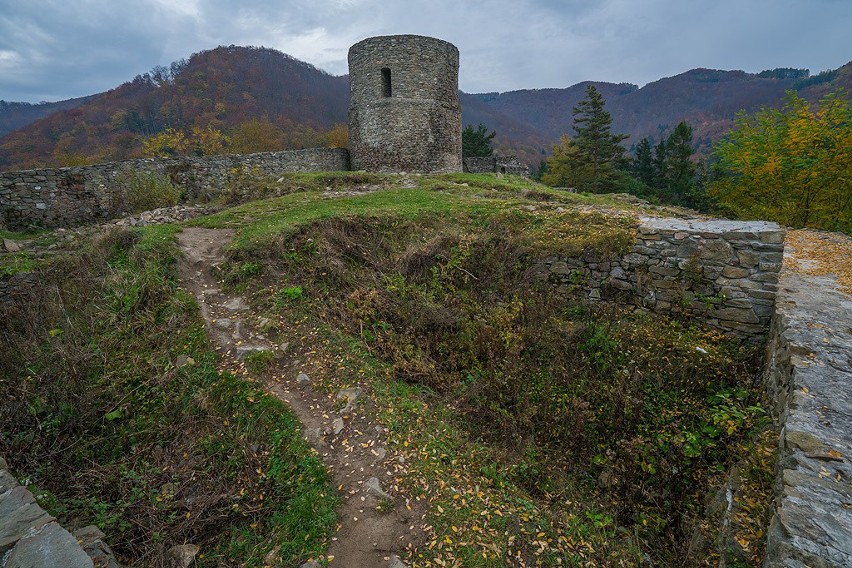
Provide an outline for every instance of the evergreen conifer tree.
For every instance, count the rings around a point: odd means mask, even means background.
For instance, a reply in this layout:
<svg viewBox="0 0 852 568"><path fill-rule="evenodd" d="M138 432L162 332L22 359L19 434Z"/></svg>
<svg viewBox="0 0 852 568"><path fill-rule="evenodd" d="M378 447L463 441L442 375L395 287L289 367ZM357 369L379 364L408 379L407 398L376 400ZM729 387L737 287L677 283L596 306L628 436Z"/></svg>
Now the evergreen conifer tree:
<svg viewBox="0 0 852 568"><path fill-rule="evenodd" d="M572 112L574 118L573 127L576 133L574 141L585 162L590 178L585 189L599 192L612 190L616 176L616 169L624 163L624 150L620 143L629 136L611 133L612 117L604 108L605 102L599 91L591 83L586 90L586 98L579 102Z"/></svg>
<svg viewBox="0 0 852 568"><path fill-rule="evenodd" d="M681 121L666 141L666 163L667 183L666 190L668 202L677 204L690 206L695 186L695 165L691 159L693 153L692 140L692 129L686 122Z"/></svg>
<svg viewBox="0 0 852 568"><path fill-rule="evenodd" d="M462 133L462 153L463 157L489 157L493 155L492 141L496 134L494 131L488 134L488 129L484 124L480 123L476 129L470 124L466 126Z"/></svg>
<svg viewBox="0 0 852 568"><path fill-rule="evenodd" d="M655 170L652 147L647 137L641 140L636 148L634 159L632 165L632 169L634 177L645 184L649 187L653 187L655 179Z"/></svg>
<svg viewBox="0 0 852 568"><path fill-rule="evenodd" d="M611 132L612 117L604 108L604 99L593 85L588 85L586 92L586 98L573 108L575 139L563 136L558 145L554 147L554 154L547 161L547 174L542 177L543 181L551 185L566 185L582 191L605 192L617 190L624 181L624 173L618 171L619 167L625 165L624 148L619 144L628 136Z"/></svg>

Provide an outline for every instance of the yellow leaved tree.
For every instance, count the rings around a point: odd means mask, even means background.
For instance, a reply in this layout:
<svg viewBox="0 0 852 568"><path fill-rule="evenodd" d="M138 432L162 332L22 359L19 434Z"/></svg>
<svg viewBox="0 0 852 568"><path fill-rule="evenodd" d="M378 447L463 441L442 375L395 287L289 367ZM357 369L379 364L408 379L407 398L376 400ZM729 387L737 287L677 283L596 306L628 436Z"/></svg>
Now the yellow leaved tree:
<svg viewBox="0 0 852 568"><path fill-rule="evenodd" d="M713 149L717 158L716 177L709 188L709 194L717 199L721 208L734 216L773 220L788 226L817 228L849 233L852 229L852 109L841 91L826 95L814 108L793 91L789 91L783 109L762 109L752 116L741 113L738 117L735 129Z"/></svg>

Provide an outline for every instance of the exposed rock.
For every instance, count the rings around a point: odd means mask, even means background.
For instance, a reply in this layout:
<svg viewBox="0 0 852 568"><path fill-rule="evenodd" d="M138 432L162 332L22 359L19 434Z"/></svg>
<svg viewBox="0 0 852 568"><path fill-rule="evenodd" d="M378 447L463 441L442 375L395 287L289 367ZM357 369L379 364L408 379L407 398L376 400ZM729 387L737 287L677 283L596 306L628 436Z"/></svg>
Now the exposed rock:
<svg viewBox="0 0 852 568"><path fill-rule="evenodd" d="M231 311L242 311L247 310L249 306L245 299L241 295L233 298L222 304L222 307Z"/></svg>
<svg viewBox="0 0 852 568"><path fill-rule="evenodd" d="M305 428L304 433L305 439L310 443L316 445L321 441L322 435L320 428Z"/></svg>
<svg viewBox="0 0 852 568"><path fill-rule="evenodd" d="M17 242L10 239L3 239L2 244L6 251L12 253L21 251L22 249L21 245Z"/></svg>
<svg viewBox="0 0 852 568"><path fill-rule="evenodd" d="M299 372L296 378L297 383L300 385L306 385L310 383L310 379L308 375L307 374L303 372Z"/></svg>
<svg viewBox="0 0 852 568"><path fill-rule="evenodd" d="M110 547L103 540L106 536L97 526L91 525L80 529L72 533L75 538L86 553L93 561L95 568L121 568L116 560Z"/></svg>
<svg viewBox="0 0 852 568"><path fill-rule="evenodd" d="M77 541L71 534L56 523L49 523L41 528L29 533L20 540L5 558L4 568L25 568L48 567L77 568L93 568L93 561L80 546Z"/></svg>
<svg viewBox="0 0 852 568"><path fill-rule="evenodd" d="M376 477L370 477L364 484L364 489L366 494L378 498L387 499L391 499L390 495L382 489L379 479Z"/></svg>
<svg viewBox="0 0 852 568"><path fill-rule="evenodd" d="M361 387L354 387L352 388L342 389L336 394L336 400L345 402L345 407L341 410L344 414L352 412L354 409L355 402L359 399L362 393Z"/></svg>
<svg viewBox="0 0 852 568"><path fill-rule="evenodd" d="M174 568L188 568L194 561L200 550L199 546L192 544L184 544L182 545L175 545L169 549L168 554L172 560Z"/></svg>
<svg viewBox="0 0 852 568"><path fill-rule="evenodd" d="M335 436L339 434L343 430L345 426L343 418L337 417L332 423L332 431Z"/></svg>
<svg viewBox="0 0 852 568"><path fill-rule="evenodd" d="M249 355L260 352L267 351L267 347L260 345L240 345L235 348L236 355L239 360L243 360Z"/></svg>
<svg viewBox="0 0 852 568"><path fill-rule="evenodd" d="M391 555L389 563L387 568L407 568L407 565L401 561L397 555Z"/></svg>

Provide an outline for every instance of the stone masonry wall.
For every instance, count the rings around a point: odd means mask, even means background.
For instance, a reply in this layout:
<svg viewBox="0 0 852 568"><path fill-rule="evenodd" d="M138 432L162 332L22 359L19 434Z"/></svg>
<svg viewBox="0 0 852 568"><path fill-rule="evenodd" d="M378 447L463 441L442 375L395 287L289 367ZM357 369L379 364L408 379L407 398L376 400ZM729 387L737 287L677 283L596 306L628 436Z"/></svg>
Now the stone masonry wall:
<svg viewBox="0 0 852 568"><path fill-rule="evenodd" d="M398 172L462 172L461 139L461 109L458 98L459 51L454 45L439 39L413 35L394 35L368 38L353 45L348 54L350 82L349 139L353 168L358 170Z"/></svg>
<svg viewBox="0 0 852 568"><path fill-rule="evenodd" d="M511 155L509 156L471 157L467 157L463 159L464 171L468 173L497 173L514 175L518 175L529 178L529 167L518 160L516 156Z"/></svg>
<svg viewBox="0 0 852 568"><path fill-rule="evenodd" d="M86 527L72 534L58 524L55 519L41 508L30 491L19 484L9 471L5 461L0 457L0 568L60 567L65 568L119 568L109 547L102 541L103 533L94 526Z"/></svg>
<svg viewBox="0 0 852 568"><path fill-rule="evenodd" d="M545 259L539 270L540 275L550 278L562 292L580 291L591 301L608 300L628 304L666 314L690 317L704 322L724 332L757 339L765 337L773 310L783 252L784 231L775 223L727 221L693 221L649 217L641 219L636 238L630 252L620 258L601 258L589 252L578 258L552 257Z"/></svg>
<svg viewBox="0 0 852 568"><path fill-rule="evenodd" d="M774 409L781 427L776 485L775 511L767 535L767 555L764 568L839 568L852 566L852 296L839 290L829 277L803 276L785 268L782 272L775 313L771 327L764 375L770 399L777 403Z"/></svg>
<svg viewBox="0 0 852 568"><path fill-rule="evenodd" d="M272 175L288 172L337 171L349 169L349 158L347 149L330 149L323 148L279 152L166 159L140 159L78 167L45 169L0 173L0 225L10 230L23 230L36 227L44 228L65 227L110 219L125 214L124 199L128 181L133 172L155 173L168 177L183 193L186 199L211 198L225 189L232 171L236 168Z"/></svg>

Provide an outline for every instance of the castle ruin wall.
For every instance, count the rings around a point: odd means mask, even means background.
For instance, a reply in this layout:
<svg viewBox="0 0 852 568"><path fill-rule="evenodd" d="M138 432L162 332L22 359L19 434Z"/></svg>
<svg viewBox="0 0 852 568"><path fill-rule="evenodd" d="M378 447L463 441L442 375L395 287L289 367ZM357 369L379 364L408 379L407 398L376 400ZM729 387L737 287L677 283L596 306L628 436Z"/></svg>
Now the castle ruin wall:
<svg viewBox="0 0 852 568"><path fill-rule="evenodd" d="M349 170L349 155L346 149L319 148L302 150L234 155L170 158L146 158L86 166L7 172L0 172L0 226L10 230L24 230L38 228L70 227L86 223L104 221L127 213L125 199L130 181L134 173L157 174L167 178L180 190L185 200L208 200L220 194L227 188L229 180L236 170L249 171L264 175L278 175L289 172L342 171Z"/></svg>
<svg viewBox="0 0 852 568"><path fill-rule="evenodd" d="M553 256L545 259L538 269L538 275L553 282L562 293L579 293L592 302L604 300L632 305L662 314L695 319L727 333L758 340L766 337L773 312L783 254L784 230L774 223L718 220L704 221L646 217L641 219L633 245L628 253L618 258L603 258L590 251L578 257Z"/></svg>

